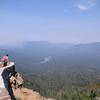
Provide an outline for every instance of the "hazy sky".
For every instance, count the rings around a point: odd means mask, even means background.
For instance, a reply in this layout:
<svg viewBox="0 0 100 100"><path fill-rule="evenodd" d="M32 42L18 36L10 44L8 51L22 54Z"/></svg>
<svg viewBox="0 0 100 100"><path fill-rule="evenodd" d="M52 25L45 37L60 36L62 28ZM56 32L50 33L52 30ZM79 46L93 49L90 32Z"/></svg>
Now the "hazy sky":
<svg viewBox="0 0 100 100"><path fill-rule="evenodd" d="M21 43L19 42L26 41L41 41L62 42L80 43L95 42L99 42L100 40L100 0L0 0L0 44Z"/></svg>

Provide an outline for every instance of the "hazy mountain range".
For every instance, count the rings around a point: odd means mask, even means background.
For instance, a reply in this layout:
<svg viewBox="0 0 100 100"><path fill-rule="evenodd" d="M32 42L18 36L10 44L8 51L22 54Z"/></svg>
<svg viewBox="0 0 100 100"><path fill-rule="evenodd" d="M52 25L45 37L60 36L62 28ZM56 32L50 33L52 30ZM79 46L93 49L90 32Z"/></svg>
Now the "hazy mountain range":
<svg viewBox="0 0 100 100"><path fill-rule="evenodd" d="M15 62L16 68L17 71L23 74L23 75L25 82L25 87L30 88L40 93L44 96L55 98L58 100L66 100L68 97L69 99L67 100L73 100L75 99L71 99L76 95L75 100L80 100L79 97L83 99L81 100L90 100L89 97L90 99L89 93L91 93L90 90L90 85L93 84L92 88L96 87L95 86L99 88L100 86L100 60L99 62L100 56L100 43L79 44L72 44L60 43L40 42L24 42L22 45L22 46L14 48L10 47L1 47L0 52L0 56L2 56L4 54L8 53L11 60ZM98 94L100 94L99 91ZM94 85L97 84L99 85Z"/></svg>
<svg viewBox="0 0 100 100"><path fill-rule="evenodd" d="M37 69L35 70L58 70L64 68L64 69L68 67L73 67L84 68L88 67L100 69L100 60L99 62L100 56L100 45L99 41L98 43L80 44L76 45L75 44L59 43L41 42L24 42L20 48L16 47L17 48L1 48L1 55L7 52L8 54L9 52L10 58L14 61L15 61L19 68L31 70L31 69L33 70Z"/></svg>

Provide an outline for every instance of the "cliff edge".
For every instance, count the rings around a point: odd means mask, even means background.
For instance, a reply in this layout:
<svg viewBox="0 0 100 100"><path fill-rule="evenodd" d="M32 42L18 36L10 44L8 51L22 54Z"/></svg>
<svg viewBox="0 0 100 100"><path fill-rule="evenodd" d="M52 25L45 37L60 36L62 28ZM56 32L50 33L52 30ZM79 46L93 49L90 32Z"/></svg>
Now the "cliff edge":
<svg viewBox="0 0 100 100"><path fill-rule="evenodd" d="M37 92L30 89L24 88L20 89L18 89L14 90L15 97L19 100L54 100L56 99L48 98L42 96Z"/></svg>
<svg viewBox="0 0 100 100"><path fill-rule="evenodd" d="M37 92L30 89L24 88L18 88L19 84L21 85L20 79L22 81L19 73L15 75L17 76L16 77L14 76L13 76L10 78L11 80L10 79L12 88L15 98L18 100L54 100L56 99L48 98L42 96ZM4 73L5 70L13 67L14 65L14 63L12 62L6 67L2 67L1 62L0 65L0 100L11 100L9 94L8 95L8 91L5 87L5 83L4 81L5 79L3 77L3 73ZM13 89L13 85L15 84L15 81L16 83L17 81L16 86L15 85ZM7 72L5 72L6 74L4 74L4 76L7 74Z"/></svg>

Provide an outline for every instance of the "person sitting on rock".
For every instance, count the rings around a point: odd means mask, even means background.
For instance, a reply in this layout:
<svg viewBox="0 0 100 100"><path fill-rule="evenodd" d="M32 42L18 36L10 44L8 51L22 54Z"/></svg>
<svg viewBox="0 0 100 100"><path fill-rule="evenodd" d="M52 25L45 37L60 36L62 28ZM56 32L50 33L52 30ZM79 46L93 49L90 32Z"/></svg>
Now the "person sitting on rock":
<svg viewBox="0 0 100 100"><path fill-rule="evenodd" d="M7 65L9 61L9 58L7 53L6 55L2 57L1 62L3 63L3 67L7 66Z"/></svg>

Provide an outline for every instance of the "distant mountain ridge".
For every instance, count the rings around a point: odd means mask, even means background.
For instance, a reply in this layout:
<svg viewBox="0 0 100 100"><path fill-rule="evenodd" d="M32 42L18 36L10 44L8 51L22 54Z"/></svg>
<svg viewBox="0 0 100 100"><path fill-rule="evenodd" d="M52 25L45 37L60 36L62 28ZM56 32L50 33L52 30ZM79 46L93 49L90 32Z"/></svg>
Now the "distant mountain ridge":
<svg viewBox="0 0 100 100"><path fill-rule="evenodd" d="M83 65L88 63L91 64L88 66L92 66L91 65L94 66L96 65L98 68L100 64L99 60L100 58L100 42L85 44L67 44L69 43L65 44L67 43L61 44L57 43L43 42L25 42L26 44L25 46L24 44L24 48L31 57L31 54L34 58L35 56L34 60L38 59L37 60L36 62L39 62L39 60L43 59L43 58L48 56L52 56L52 60L51 63L55 63L52 61L55 60L55 62L59 62L63 63L67 65L68 63L68 66L70 62L74 64L75 66L75 64L80 65L82 63Z"/></svg>
<svg viewBox="0 0 100 100"><path fill-rule="evenodd" d="M62 67L66 65L66 67L69 66L77 66L92 67L99 68L100 63L99 58L100 60L100 42L91 43L85 44L79 44L61 43L52 43L44 41L34 42L34 41L32 42L28 41L28 42L24 42L21 48L17 48L19 47L12 49L14 48L7 48L3 51L3 49L4 48L0 48L1 50L0 55L4 55L2 54L2 50L5 55L5 52L8 52L11 57L10 58L15 61L18 66L19 67L23 65L24 65L23 68L27 70L28 69L29 71L29 68L33 70L37 70L43 68L43 71L45 68L45 70L49 68L48 66L52 66L54 69L55 70L60 68L61 65ZM44 64L39 63L44 60L47 57L53 58L48 62ZM55 66L57 65L58 67ZM43 66L45 67L40 67Z"/></svg>
<svg viewBox="0 0 100 100"><path fill-rule="evenodd" d="M16 64L16 70L18 70L18 72L21 72L25 80L25 87L33 89L33 91L37 91L38 92L45 97L50 97L54 98L58 100L65 100L68 98L71 100L73 99L71 99L74 95L76 92L76 96L78 92L83 100L85 100L82 93L83 91L87 98L90 98L88 93L90 93L90 89L94 89L95 84L99 84L100 82L100 43L79 44L61 44L57 43L39 42L25 42L25 44L23 44L21 48L6 48L6 50L9 54L10 56L10 60L14 61ZM78 100L78 97L76 97L75 97L75 100ZM1 52L3 50L5 50L1 48ZM0 52L0 55L4 54ZM90 88L90 86L92 83L92 87ZM71 93L71 94L68 93L72 92Z"/></svg>

